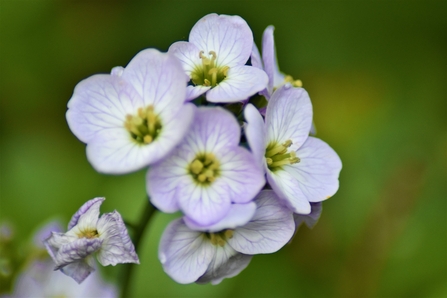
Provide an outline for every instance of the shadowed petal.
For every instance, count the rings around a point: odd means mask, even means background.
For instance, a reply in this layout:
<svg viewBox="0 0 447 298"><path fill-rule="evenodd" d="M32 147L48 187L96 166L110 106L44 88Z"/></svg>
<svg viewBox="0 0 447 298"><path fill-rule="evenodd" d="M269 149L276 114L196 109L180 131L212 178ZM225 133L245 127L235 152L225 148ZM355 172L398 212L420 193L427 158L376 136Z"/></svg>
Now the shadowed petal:
<svg viewBox="0 0 447 298"><path fill-rule="evenodd" d="M271 98L267 107L266 117L265 119L269 141L275 141L279 143L283 143L287 140L291 140L293 144L290 149L295 150L299 148L305 141L308 137L312 122L312 107L310 99L306 91L302 88L292 88L288 83L275 91Z"/></svg>
<svg viewBox="0 0 447 298"><path fill-rule="evenodd" d="M264 190L258 195L254 201L257 205L256 213L249 223L241 227L236 228L232 238L228 239L228 243L237 251L246 254L250 254L271 253L275 252L285 245L291 238L294 232L295 228L292 212L280 203L279 199L273 190Z"/></svg>
<svg viewBox="0 0 447 298"><path fill-rule="evenodd" d="M186 97L185 101L189 101L195 99L203 94L211 88L210 86L206 87L207 86L193 86L189 85L191 86L187 86L186 93Z"/></svg>
<svg viewBox="0 0 447 298"><path fill-rule="evenodd" d="M223 219L216 223L208 226L203 226L198 224L189 218L185 216L183 219L186 225L191 229L196 231L213 232L218 232L227 229L234 229L237 227L242 226L249 222L253 216L256 210L256 204L252 202L245 204L232 204L228 213Z"/></svg>
<svg viewBox="0 0 447 298"><path fill-rule="evenodd" d="M243 66L236 66L229 69L227 77L215 87L208 91L206 95L207 100L211 102L226 103L244 100L256 93L266 88L268 81L268 77L264 71L255 67L242 65Z"/></svg>
<svg viewBox="0 0 447 298"><path fill-rule="evenodd" d="M101 246L102 240L98 238L90 238L92 239L85 238L81 238L70 242L61 246L57 252L55 261L56 265L55 270L61 269L63 267L71 263L84 259L92 254L98 250Z"/></svg>
<svg viewBox="0 0 447 298"><path fill-rule="evenodd" d="M104 75L94 75L82 81L75 87L73 95L68 103L68 109L66 116L68 124L71 130L82 142L86 143L93 139L97 133L101 133L110 129L124 129L125 116L136 112L137 108L144 105L142 99L133 87L128 83L118 76Z"/></svg>
<svg viewBox="0 0 447 298"><path fill-rule="evenodd" d="M72 278L79 284L85 280L90 274L91 272L95 271L93 259L92 257L87 257L89 258L79 260L69 264L62 268L61 267L61 272L62 272L66 275L71 277Z"/></svg>
<svg viewBox="0 0 447 298"><path fill-rule="evenodd" d="M267 171L267 178L268 182L279 198L283 200L290 209L296 213L305 214L309 214L311 210L309 201L308 201L300 188L300 184L292 175L287 172L283 170L279 170L274 172Z"/></svg>
<svg viewBox="0 0 447 298"><path fill-rule="evenodd" d="M204 235L203 233L190 230L181 219L177 219L169 224L163 233L160 241L159 252L159 258L166 273L177 282L183 284L195 282L201 276L205 273L214 256L214 247Z"/></svg>
<svg viewBox="0 0 447 298"><path fill-rule="evenodd" d="M306 199L311 202L317 202L325 200L335 194L339 186L339 182L338 178L342 165L341 161L336 152L327 144L319 139L313 137L309 137L301 148L296 152L301 161L296 164L285 166L284 169L297 180Z"/></svg>
<svg viewBox="0 0 447 298"><path fill-rule="evenodd" d="M315 226L319 219L321 215L322 209L322 202L318 202L316 203L311 203L311 213L307 215L299 214L294 213L293 217L294 215L295 224L297 228L303 223L304 223L309 227L307 228L312 228Z"/></svg>
<svg viewBox="0 0 447 298"><path fill-rule="evenodd" d="M253 35L247 23L242 18L238 16L218 15L213 13L205 16L198 21L191 30L189 37L189 42L193 43L200 51L204 51L206 55L211 51L215 51L217 55L216 64L220 66L228 66L231 68L237 65L241 65L245 64L250 56L253 44Z"/></svg>
<svg viewBox="0 0 447 298"><path fill-rule="evenodd" d="M68 225L68 230L70 230L75 226L77 225L80 218L82 216L87 213L88 213L88 217L83 217L82 221L84 226L87 220L89 228L90 226L95 227L99 216L99 210L100 206L105 199L104 197L97 197L84 203L81 207L72 217Z"/></svg>
<svg viewBox="0 0 447 298"><path fill-rule="evenodd" d="M119 263L135 263L139 264L139 260L134 247L127 232L127 229L118 212L114 211L115 212L104 214L98 221L97 229L101 239L103 240L102 244L97 256L98 260L103 266L112 265L114 266Z"/></svg>
<svg viewBox="0 0 447 298"><path fill-rule="evenodd" d="M244 112L244 116L246 121L245 130L245 135L249 143L250 149L258 164L261 169L264 169L265 159L266 141L265 124L263 118L259 112L252 104L248 104L245 108Z"/></svg>
<svg viewBox="0 0 447 298"><path fill-rule="evenodd" d="M253 46L251 56L251 65L262 70L264 70L263 64L260 53L255 43L253 43Z"/></svg>
<svg viewBox="0 0 447 298"><path fill-rule="evenodd" d="M222 247L218 246L215 247L215 255L206 272L206 273L197 280L196 283L201 284L205 284L210 282L211 284L216 285L220 283L224 278L230 278L238 275L241 271L247 267L251 260L252 256L241 254L237 252L228 245Z"/></svg>

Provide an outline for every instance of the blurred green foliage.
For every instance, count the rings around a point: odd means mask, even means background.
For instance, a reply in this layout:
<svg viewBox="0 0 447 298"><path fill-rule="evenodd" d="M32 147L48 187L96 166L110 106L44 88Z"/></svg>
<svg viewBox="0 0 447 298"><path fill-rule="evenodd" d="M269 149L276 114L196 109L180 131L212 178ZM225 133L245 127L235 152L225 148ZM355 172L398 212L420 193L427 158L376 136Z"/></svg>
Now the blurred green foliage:
<svg viewBox="0 0 447 298"><path fill-rule="evenodd" d="M339 192L325 203L321 220L312 231L302 226L291 244L274 255L255 256L248 268L237 277L226 280L219 286L178 285L165 274L157 258L158 241L165 226L175 215L157 214L144 239L140 252L141 264L135 273L134 292L136 296L253 297L447 297L447 32L446 1L122 1L92 1L0 0L0 31L1 83L0 87L1 181L0 222L7 221L13 225L16 239L24 243L30 236L34 227L51 217L58 216L65 221L86 201L96 196L107 197L101 211L109 212L116 208L127 220L136 221L145 203L145 171L123 176L110 176L96 173L85 159L85 146L72 135L65 121L66 105L78 81L96 73L108 73L115 65L125 66L138 51L152 46L164 51L175 41L187 39L190 29L199 18L210 12L240 15L248 21L259 46L264 28L272 23L276 28L275 35L280 69L302 80L313 101L318 136L330 144L339 154L343 162ZM118 266L103 270L112 281L120 273Z"/></svg>

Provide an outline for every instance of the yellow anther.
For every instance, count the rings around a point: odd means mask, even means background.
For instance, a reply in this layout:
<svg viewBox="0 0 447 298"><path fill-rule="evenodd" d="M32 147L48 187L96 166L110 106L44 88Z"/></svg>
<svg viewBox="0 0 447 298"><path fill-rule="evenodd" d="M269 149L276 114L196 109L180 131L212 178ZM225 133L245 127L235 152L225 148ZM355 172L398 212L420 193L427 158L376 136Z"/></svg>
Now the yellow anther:
<svg viewBox="0 0 447 298"><path fill-rule="evenodd" d="M286 141L282 144L284 147L290 147L293 143L290 139Z"/></svg>
<svg viewBox="0 0 447 298"><path fill-rule="evenodd" d="M138 117L143 118L145 117L145 113L143 109L144 108L139 107L141 108L138 108L137 113L138 113Z"/></svg>
<svg viewBox="0 0 447 298"><path fill-rule="evenodd" d="M210 51L209 54L212 55L212 60L215 60L217 57L217 55L215 51Z"/></svg>
<svg viewBox="0 0 447 298"><path fill-rule="evenodd" d="M270 158L266 158L266 161L268 165L271 165L273 162L274 161Z"/></svg>
<svg viewBox="0 0 447 298"><path fill-rule="evenodd" d="M148 106L144 108L141 107L137 109L136 115L131 115L129 114L125 116L124 126L130 133L132 138L136 141L141 144L148 144L153 142L160 132L162 127L158 117L154 112L154 106Z"/></svg>
<svg viewBox="0 0 447 298"><path fill-rule="evenodd" d="M295 87L302 87L303 85L301 80L295 80L293 84Z"/></svg>
<svg viewBox="0 0 447 298"><path fill-rule="evenodd" d="M224 235L226 239L231 239L233 236L233 232L234 234L233 230L225 230Z"/></svg>
<svg viewBox="0 0 447 298"><path fill-rule="evenodd" d="M197 177L197 178L200 182L204 182L208 179L207 178L204 174L199 174Z"/></svg>
<svg viewBox="0 0 447 298"><path fill-rule="evenodd" d="M208 79L204 79L204 85L207 86L211 86L211 84L209 80Z"/></svg>
<svg viewBox="0 0 447 298"><path fill-rule="evenodd" d="M197 175L201 172L204 166L198 159L196 159L191 163L190 168L191 172L192 172Z"/></svg>
<svg viewBox="0 0 447 298"><path fill-rule="evenodd" d="M228 73L229 67L227 66L223 67L221 70L222 74L226 77Z"/></svg>
<svg viewBox="0 0 447 298"><path fill-rule="evenodd" d="M145 144L148 144L152 142L153 140L152 136L148 135L145 135L143 139Z"/></svg>

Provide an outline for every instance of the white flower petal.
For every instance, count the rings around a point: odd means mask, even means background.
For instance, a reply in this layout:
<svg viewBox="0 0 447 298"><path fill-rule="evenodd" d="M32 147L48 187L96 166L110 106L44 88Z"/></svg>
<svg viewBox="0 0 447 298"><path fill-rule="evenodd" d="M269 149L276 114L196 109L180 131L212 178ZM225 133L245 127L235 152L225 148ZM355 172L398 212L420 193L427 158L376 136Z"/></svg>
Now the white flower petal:
<svg viewBox="0 0 447 298"><path fill-rule="evenodd" d="M254 214L256 210L256 204L252 202L245 204L232 204L228 213L223 219L216 223L208 226L203 226L198 224L189 218L184 216L184 221L187 226L191 229L196 231L211 232L218 232L227 229L234 229L237 227L242 226L246 224L250 221Z"/></svg>
<svg viewBox="0 0 447 298"><path fill-rule="evenodd" d="M267 139L280 144L290 139L293 143L290 149L295 150L299 148L305 141L308 137L312 122L312 107L310 99L306 91L302 88L293 88L288 84L276 90L269 101L267 108L265 121L268 135Z"/></svg>
<svg viewBox="0 0 447 298"><path fill-rule="evenodd" d="M99 216L99 210L100 206L105 199L104 197L97 197L84 203L79 209L72 217L68 225L68 230L70 230L75 226L76 226L78 222L80 217L88 211L92 212L91 215L92 227L94 227Z"/></svg>
<svg viewBox="0 0 447 298"><path fill-rule="evenodd" d="M260 53L255 43L253 43L253 46L251 56L251 65L262 70L264 70L263 64Z"/></svg>
<svg viewBox="0 0 447 298"><path fill-rule="evenodd" d="M212 88L209 86L196 86L188 85L186 91L186 101L190 101L197 98Z"/></svg>
<svg viewBox="0 0 447 298"><path fill-rule="evenodd" d="M317 202L325 200L335 194L339 186L339 173L342 167L341 161L336 152L327 144L319 139L313 137L309 137L301 148L296 152L298 157L300 158L300 162L296 164L285 166L284 169L297 180L306 199L311 202Z"/></svg>
<svg viewBox="0 0 447 298"><path fill-rule="evenodd" d="M267 178L268 182L279 198L283 200L290 209L296 213L305 214L309 214L311 210L310 204L300 188L300 184L292 175L287 172L283 170L278 170L274 172L267 171Z"/></svg>
<svg viewBox="0 0 447 298"><path fill-rule="evenodd" d="M159 258L166 273L177 282L182 284L191 283L195 281L205 273L214 256L215 251L214 247L204 235L203 233L191 230L185 225L181 219L177 219L169 224L164 231L160 241L159 250Z"/></svg>
<svg viewBox="0 0 447 298"><path fill-rule="evenodd" d="M241 254L237 252L232 248L228 244L222 247L218 246L215 247L215 255L206 272L206 273L197 280L196 283L201 284L210 283L214 285L218 284L225 278L230 278L238 275L241 271L247 267L251 260L252 256Z"/></svg>
<svg viewBox="0 0 447 298"><path fill-rule="evenodd" d="M295 230L295 225L292 212L280 203L279 199L275 193L271 190L263 190L256 198L254 202L257 204L257 209L255 214L248 224L235 229L232 238L228 239L228 243L237 251L246 254L272 253L277 251L285 245L291 238Z"/></svg>
<svg viewBox="0 0 447 298"><path fill-rule="evenodd" d="M200 51L204 51L207 55L211 50L217 53L216 65L220 66L228 66L231 68L237 65L244 65L250 56L253 44L253 35L247 23L242 18L238 16L218 15L213 13L205 16L198 21L191 30L189 37L189 42L193 43Z"/></svg>
<svg viewBox="0 0 447 298"><path fill-rule="evenodd" d="M87 143L96 136L96 134L110 129L123 128L126 114L135 113L138 107L142 106L143 102L141 98L131 84L116 76L104 75L94 75L82 81L76 86L72 97L68 103L68 109L66 116L68 124L71 130L82 142Z"/></svg>
<svg viewBox="0 0 447 298"><path fill-rule="evenodd" d="M244 100L256 93L265 89L268 83L268 77L264 71L256 67L243 65L241 66L236 66L229 69L227 77L215 87L208 91L206 95L207 100L211 102L222 103L234 102Z"/></svg>
<svg viewBox="0 0 447 298"><path fill-rule="evenodd" d="M265 124L263 118L259 112L252 104L248 104L245 108L244 112L244 116L247 123L244 127L245 129L245 135L249 143L250 149L258 164L261 169L264 169L265 160L266 140Z"/></svg>
<svg viewBox="0 0 447 298"><path fill-rule="evenodd" d="M200 57L200 50L191 42L180 41L173 43L169 48L167 52L174 55L178 58L181 63L186 74L190 77L192 72L198 67L202 67L202 61Z"/></svg>

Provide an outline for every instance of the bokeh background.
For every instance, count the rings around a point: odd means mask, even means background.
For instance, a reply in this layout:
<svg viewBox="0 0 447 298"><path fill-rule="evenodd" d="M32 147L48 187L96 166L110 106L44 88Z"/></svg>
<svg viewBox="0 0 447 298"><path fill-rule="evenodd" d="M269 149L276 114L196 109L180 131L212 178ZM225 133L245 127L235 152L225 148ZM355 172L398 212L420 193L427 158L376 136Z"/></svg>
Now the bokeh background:
<svg viewBox="0 0 447 298"><path fill-rule="evenodd" d="M225 280L218 286L178 285L165 274L157 258L158 242L164 226L177 215L157 214L146 233L139 253L141 262L134 275L132 286L136 297L178 296L205 297L447 297L447 8L446 1L116 1L92 1L0 0L1 188L0 222L8 222L13 226L15 241L23 246L38 225L56 217L66 224L73 213L87 200L97 196L105 196L102 213L117 209L128 221L137 221L145 202L145 170L122 176L103 175L94 171L85 158L85 146L72 135L65 120L66 105L78 81L96 73L108 73L115 65L125 66L138 51L152 46L165 52L172 42L187 39L190 29L199 18L210 12L240 15L248 22L254 33L256 43L260 45L263 29L274 24L279 64L282 71L302 80L312 99L318 136L330 144L343 160L339 192L325 203L321 220L312 231L302 226L293 241L276 254L256 256L247 269L235 278ZM104 268L101 273L110 281L114 282L120 271L118 267Z"/></svg>

